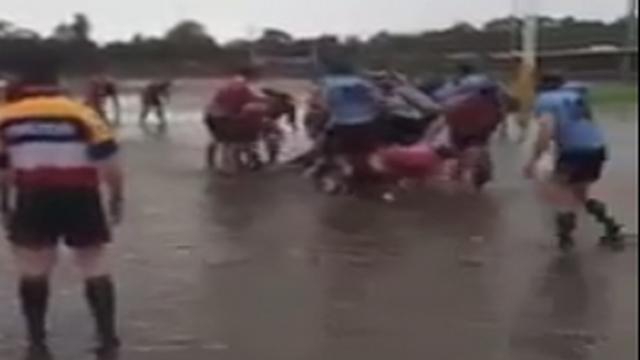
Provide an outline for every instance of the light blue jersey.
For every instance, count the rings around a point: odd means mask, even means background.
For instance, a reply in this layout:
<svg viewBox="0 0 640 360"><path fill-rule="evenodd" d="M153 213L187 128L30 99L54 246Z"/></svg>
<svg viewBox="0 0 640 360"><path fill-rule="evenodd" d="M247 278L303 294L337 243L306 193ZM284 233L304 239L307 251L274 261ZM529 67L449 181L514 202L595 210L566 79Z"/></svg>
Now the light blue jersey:
<svg viewBox="0 0 640 360"><path fill-rule="evenodd" d="M329 76L324 78L321 83L323 97L330 114L329 127L348 125L357 125L366 124L375 121L378 117L380 113L380 96L377 89L370 82L356 75L341 75L339 76Z"/></svg>
<svg viewBox="0 0 640 360"><path fill-rule="evenodd" d="M537 99L535 107L535 112L538 117L549 115L553 116L555 129L555 139L561 152L567 152L587 150L595 150L604 148L606 144L603 132L593 119L591 110L584 89L578 89L571 87L566 87L556 90L543 92Z"/></svg>

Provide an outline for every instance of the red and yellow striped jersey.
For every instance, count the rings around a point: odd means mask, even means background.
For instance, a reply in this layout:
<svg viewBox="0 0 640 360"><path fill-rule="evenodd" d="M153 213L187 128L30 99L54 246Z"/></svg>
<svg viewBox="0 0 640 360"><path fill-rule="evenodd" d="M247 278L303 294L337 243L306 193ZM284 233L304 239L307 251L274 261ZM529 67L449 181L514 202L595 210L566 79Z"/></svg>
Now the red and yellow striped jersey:
<svg viewBox="0 0 640 360"><path fill-rule="evenodd" d="M111 130L101 118L91 109L64 96L42 96L26 98L0 107L0 166L11 171L17 187L97 187L99 183L98 172L95 165L97 161L108 159L117 152L117 144Z"/></svg>

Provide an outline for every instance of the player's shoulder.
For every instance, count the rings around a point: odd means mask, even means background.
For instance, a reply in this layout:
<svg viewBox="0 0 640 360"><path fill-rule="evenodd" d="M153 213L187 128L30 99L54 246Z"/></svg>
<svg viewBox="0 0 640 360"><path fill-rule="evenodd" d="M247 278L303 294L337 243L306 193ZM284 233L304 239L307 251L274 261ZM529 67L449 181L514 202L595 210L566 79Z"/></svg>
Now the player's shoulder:
<svg viewBox="0 0 640 360"><path fill-rule="evenodd" d="M11 111L12 104L0 104L0 122L7 118Z"/></svg>
<svg viewBox="0 0 640 360"><path fill-rule="evenodd" d="M538 96L537 100L539 104L546 105L553 105L557 104L562 101L566 98L566 94L562 91L555 90L553 91L547 91L543 92Z"/></svg>
<svg viewBox="0 0 640 360"><path fill-rule="evenodd" d="M32 97L13 102L3 105L0 109L0 116L4 118L11 117L18 117L38 115L45 116L49 115L54 116L59 116L72 115L78 112L82 112L85 106L79 102L65 96L52 96Z"/></svg>
<svg viewBox="0 0 640 360"><path fill-rule="evenodd" d="M61 111L67 112L71 115L82 117L92 112L92 109L81 101L65 96L61 96L54 99L50 99L50 103L49 105Z"/></svg>
<svg viewBox="0 0 640 360"><path fill-rule="evenodd" d="M70 121L82 124L87 124L92 123L99 118L98 114L89 106L80 101L67 96L61 96L47 100L50 102L43 109L43 114L55 117L62 117L66 118Z"/></svg>

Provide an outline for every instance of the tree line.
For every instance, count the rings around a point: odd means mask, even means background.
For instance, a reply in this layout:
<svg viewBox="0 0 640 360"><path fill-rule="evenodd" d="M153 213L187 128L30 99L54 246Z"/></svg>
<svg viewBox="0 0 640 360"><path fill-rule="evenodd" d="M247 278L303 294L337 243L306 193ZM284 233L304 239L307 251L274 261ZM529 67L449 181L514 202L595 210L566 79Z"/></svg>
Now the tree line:
<svg viewBox="0 0 640 360"><path fill-rule="evenodd" d="M449 55L471 52L480 56L491 53L511 51L520 47L520 34L523 24L522 19L515 17L498 18L478 27L462 22L445 29L412 34L397 34L384 31L365 39L353 36L345 37L326 35L315 38L298 38L280 29L265 29L257 40L242 39L220 44L208 31L205 25L193 20L184 20L171 27L162 37L152 37L136 34L130 39L98 44L92 38L93 25L85 14L75 14L70 21L59 24L46 36L0 19L0 60L25 47L45 44L54 48L62 60L65 71L71 74L85 74L100 71L129 76L149 76L169 73L179 75L204 75L221 73L239 64L248 63L256 54L280 57L304 57L313 54L320 59L340 53L367 67L390 67L414 73L427 70L446 70ZM628 18L623 18L610 22L577 19L572 17L559 18L540 17L540 49L545 50L580 48L605 45L622 47L628 45ZM637 36L633 43L637 48Z"/></svg>

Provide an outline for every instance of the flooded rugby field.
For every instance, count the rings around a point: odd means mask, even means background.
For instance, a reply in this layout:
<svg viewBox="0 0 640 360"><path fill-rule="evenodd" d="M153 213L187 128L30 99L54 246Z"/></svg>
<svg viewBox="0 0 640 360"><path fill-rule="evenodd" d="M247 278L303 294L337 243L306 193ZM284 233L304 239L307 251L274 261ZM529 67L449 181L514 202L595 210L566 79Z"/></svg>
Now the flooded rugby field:
<svg viewBox="0 0 640 360"><path fill-rule="evenodd" d="M232 178L216 176L203 168L203 150L208 138L200 122L201 110L214 87L209 82L178 83L171 100L169 133L161 136L143 133L136 127L137 97L131 93L124 98L125 124L119 132L128 181L126 220L118 230L112 260L119 281L120 321L124 343L123 360L534 360L630 360L638 358L638 268L637 237L632 237L625 252L615 253L598 247L596 226L587 220L580 226L579 246L573 255L561 256L555 248L549 210L519 173L526 150L514 142L496 139L493 148L499 177L481 195L439 186L410 192L391 205L369 200L325 196L314 189L306 178L286 168ZM598 110L613 145L612 160L597 193L605 198L632 234L637 234L638 199L638 139L637 106ZM82 299L79 277L66 260L57 271L51 317L52 345L58 360L88 360L92 325ZM0 252L0 360L20 359L22 328L14 295L13 268L5 245ZM301 152L307 144L302 134L287 134L286 158ZM272 85L301 92L308 86L302 82L280 82Z"/></svg>

